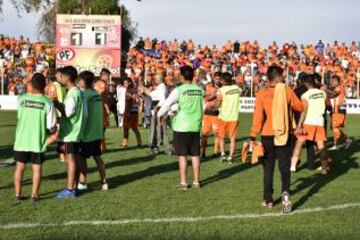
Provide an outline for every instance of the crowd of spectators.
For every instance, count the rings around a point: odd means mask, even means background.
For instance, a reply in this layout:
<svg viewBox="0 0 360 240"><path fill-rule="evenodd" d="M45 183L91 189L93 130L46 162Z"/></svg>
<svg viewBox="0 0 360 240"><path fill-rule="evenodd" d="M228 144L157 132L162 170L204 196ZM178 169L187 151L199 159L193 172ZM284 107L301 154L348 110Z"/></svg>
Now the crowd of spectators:
<svg viewBox="0 0 360 240"><path fill-rule="evenodd" d="M54 69L55 49L54 45L49 44L42 42L33 42L21 36L17 39L13 37L5 37L4 35L0 35L0 80L4 80L4 89L3 89L5 94L14 95L22 95L26 90L26 84L32 76L34 72L42 73L46 76L49 76L50 69Z"/></svg>
<svg viewBox="0 0 360 240"><path fill-rule="evenodd" d="M348 98L358 97L358 88L357 83L360 78L360 43L353 42L349 44L336 42L326 44L320 40L317 44L298 45L293 42L280 45L275 42L265 48L261 47L258 41L233 42L229 40L222 46L196 45L192 40L184 41L175 40L168 42L149 38L141 39L130 49L125 72L134 82L150 83L153 76L159 74L163 75L168 86L175 85L180 75L180 68L185 65L190 65L196 69L196 81L200 84L205 84L213 79L216 72L230 72L239 86L243 89L242 96L255 96L259 89L266 87L266 79L265 74L268 67L275 64L285 68L286 80L289 85L295 86L300 73L317 73L321 75L326 85L332 75L338 75L341 79L342 84L346 89Z"/></svg>
<svg viewBox="0 0 360 240"><path fill-rule="evenodd" d="M325 44L321 40L316 44L299 45L294 42L281 45L275 42L267 47L262 47L258 41L228 41L222 46L197 45L193 40L181 41L176 40L170 41L160 41L156 39L140 38L129 50L128 57L124 72L137 85L151 86L153 78L157 75L162 75L166 85L170 87L177 84L180 74L180 68L185 65L190 65L196 69L195 81L201 84L205 84L213 79L216 72L230 72L236 82L242 89L242 96L256 96L257 91L267 86L265 74L268 67L276 63L285 69L287 83L291 86L295 86L300 72L321 74L324 84L326 84L332 75L337 74L341 79L342 84L346 89L347 98L359 98L359 91L358 82L360 78L360 43L353 42L349 45L335 41ZM17 39L0 35L0 79L4 79L4 93L11 95L19 95L25 92L26 81L31 78L33 72L41 72L47 77L54 67L55 51L54 45L38 42L31 42L23 37Z"/></svg>

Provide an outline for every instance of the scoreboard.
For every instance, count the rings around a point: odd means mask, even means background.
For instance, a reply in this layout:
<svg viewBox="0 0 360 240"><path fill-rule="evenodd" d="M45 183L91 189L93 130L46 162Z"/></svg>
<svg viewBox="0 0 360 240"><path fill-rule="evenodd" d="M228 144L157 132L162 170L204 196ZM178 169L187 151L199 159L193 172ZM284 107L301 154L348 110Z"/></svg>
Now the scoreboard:
<svg viewBox="0 0 360 240"><path fill-rule="evenodd" d="M121 19L120 15L69 15L57 14L56 35L56 67L63 67L69 65L76 67L79 72L86 70L92 71L98 76L103 68L109 69L113 76L120 76L121 58Z"/></svg>

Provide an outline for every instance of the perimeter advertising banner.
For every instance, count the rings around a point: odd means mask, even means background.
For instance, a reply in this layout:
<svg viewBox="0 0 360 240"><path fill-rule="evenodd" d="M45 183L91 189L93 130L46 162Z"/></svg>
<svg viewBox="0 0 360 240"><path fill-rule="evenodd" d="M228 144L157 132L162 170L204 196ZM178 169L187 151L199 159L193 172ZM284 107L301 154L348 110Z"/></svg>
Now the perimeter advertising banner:
<svg viewBox="0 0 360 240"><path fill-rule="evenodd" d="M56 37L56 67L63 67L71 64L80 72L86 70L92 71L95 75L99 75L102 68L107 68L111 71L113 76L120 76L121 58L121 19L120 15L65 15L57 14Z"/></svg>

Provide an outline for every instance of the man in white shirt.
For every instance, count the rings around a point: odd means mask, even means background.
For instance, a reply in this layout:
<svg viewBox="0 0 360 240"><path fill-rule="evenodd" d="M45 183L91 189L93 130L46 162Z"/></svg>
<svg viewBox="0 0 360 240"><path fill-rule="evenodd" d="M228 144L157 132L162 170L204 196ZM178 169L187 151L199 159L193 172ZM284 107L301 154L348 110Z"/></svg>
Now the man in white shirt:
<svg viewBox="0 0 360 240"><path fill-rule="evenodd" d="M167 132L167 128L165 124L159 125L157 121L157 113L159 109L165 100L168 94L167 88L163 81L163 76L158 74L158 75L154 76L153 82L155 89L152 91L145 89L144 93L150 97L152 101L152 110L150 130L150 135L149 144L152 150L156 155L159 151L159 144L163 141L165 148L166 154L171 154L169 146L168 136Z"/></svg>
<svg viewBox="0 0 360 240"><path fill-rule="evenodd" d="M117 100L117 107L118 119L118 123L119 127L122 127L123 125L123 121L125 109L126 101L126 89L128 84L125 80L121 82L120 83L116 88Z"/></svg>

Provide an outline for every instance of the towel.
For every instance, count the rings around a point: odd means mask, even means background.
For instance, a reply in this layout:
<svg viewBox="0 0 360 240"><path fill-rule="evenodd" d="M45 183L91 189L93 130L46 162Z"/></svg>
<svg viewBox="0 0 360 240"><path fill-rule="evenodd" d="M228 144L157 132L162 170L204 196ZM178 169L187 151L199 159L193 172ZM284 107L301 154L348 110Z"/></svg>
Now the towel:
<svg viewBox="0 0 360 240"><path fill-rule="evenodd" d="M287 97L286 91L286 87L284 83L277 83L275 86L273 101L272 106L272 126L275 133L274 140L275 147L276 146L284 146L287 144L289 135L289 113Z"/></svg>
<svg viewBox="0 0 360 240"><path fill-rule="evenodd" d="M243 145L241 157L242 158L242 162L245 163L247 162L247 155L250 148L250 146L252 147L252 151L251 162L254 166L256 164L259 162L259 158L264 156L264 148L261 142L254 142L257 144L254 144L251 146L249 142L245 142Z"/></svg>

